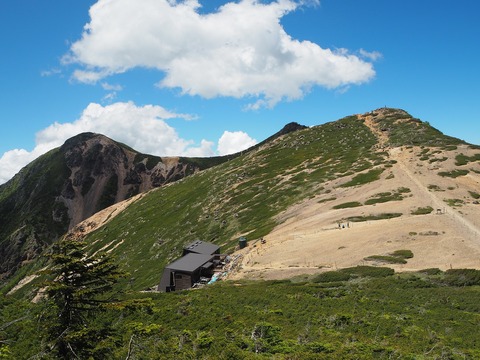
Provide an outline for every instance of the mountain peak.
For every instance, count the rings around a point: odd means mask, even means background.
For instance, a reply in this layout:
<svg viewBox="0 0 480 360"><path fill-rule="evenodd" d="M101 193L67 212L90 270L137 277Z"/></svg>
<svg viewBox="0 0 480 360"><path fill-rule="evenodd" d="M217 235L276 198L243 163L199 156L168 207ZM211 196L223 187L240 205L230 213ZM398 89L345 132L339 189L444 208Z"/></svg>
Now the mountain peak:
<svg viewBox="0 0 480 360"><path fill-rule="evenodd" d="M301 130L308 128L307 126L299 124L300 123L295 122L291 122L287 124L276 134L281 135L282 135Z"/></svg>
<svg viewBox="0 0 480 360"><path fill-rule="evenodd" d="M61 151L65 151L82 143L84 143L93 139L100 139L109 141L113 143L114 141L106 136L101 134L90 132L85 132L76 135L66 140L64 144L62 145L60 149Z"/></svg>

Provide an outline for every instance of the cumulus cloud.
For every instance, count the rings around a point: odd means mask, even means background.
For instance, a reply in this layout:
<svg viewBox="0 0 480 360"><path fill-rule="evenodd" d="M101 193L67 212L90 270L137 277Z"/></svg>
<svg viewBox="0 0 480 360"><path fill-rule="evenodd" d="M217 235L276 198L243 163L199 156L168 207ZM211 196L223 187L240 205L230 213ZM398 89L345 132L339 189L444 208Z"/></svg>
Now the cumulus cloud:
<svg viewBox="0 0 480 360"><path fill-rule="evenodd" d="M226 130L222 135L218 142L217 150L219 155L226 155L235 153L246 149L257 144L257 141L249 136L247 133L240 131L231 132Z"/></svg>
<svg viewBox="0 0 480 360"><path fill-rule="evenodd" d="M165 76L159 80L158 87L179 88L182 94L197 95L207 98L226 96L237 98L252 97L259 99L250 108L269 107L284 99L292 100L301 98L313 85L334 88L367 82L375 76L372 64L346 51L324 49L312 42L293 39L284 29L281 24L282 17L302 6L318 5L318 0L278 0L266 3L254 0L243 0L236 2L228 2L211 13L200 13L201 4L196 0L100 0L90 8L90 22L85 25L81 39L73 43L68 54L64 56L63 62L81 65L72 75L76 80L87 83L95 83L111 75L125 72L136 67L159 69Z"/></svg>
<svg viewBox="0 0 480 360"><path fill-rule="evenodd" d="M60 145L67 139L79 133L89 131L103 134L117 140L125 143L139 151L153 154L170 155L177 155L185 150L192 143L179 137L174 128L167 124L164 120L176 118L190 119L191 115L173 113L160 106L151 105L137 106L132 102L120 102L105 106L94 103L89 104L79 119L71 123L55 123L36 134L36 144L51 144L52 148Z"/></svg>
<svg viewBox="0 0 480 360"><path fill-rule="evenodd" d="M4 153L0 159L0 185L6 182L24 166L41 154L36 155L33 151L29 152L23 149L14 149Z"/></svg>
<svg viewBox="0 0 480 360"><path fill-rule="evenodd" d="M191 120L194 116L186 114L180 114L169 111L162 107L153 105L137 106L131 102L124 103L120 102L105 106L94 103L89 104L78 119L72 122L64 123L54 123L36 134L35 148L31 151L16 149L4 153L0 160L0 184L6 182L23 167L36 158L50 150L61 145L69 138L83 132L93 132L103 134L113 139L124 143L141 152L161 156L176 156L180 155L193 156L209 156L214 155L214 143L204 139L198 147L193 141L181 138L175 129L165 121L171 119L178 119Z"/></svg>

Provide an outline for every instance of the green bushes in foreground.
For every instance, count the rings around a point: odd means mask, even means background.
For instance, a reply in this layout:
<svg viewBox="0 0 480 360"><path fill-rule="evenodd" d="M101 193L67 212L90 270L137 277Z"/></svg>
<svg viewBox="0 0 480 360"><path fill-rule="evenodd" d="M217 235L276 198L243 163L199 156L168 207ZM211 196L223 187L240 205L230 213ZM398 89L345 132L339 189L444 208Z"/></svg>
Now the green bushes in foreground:
<svg viewBox="0 0 480 360"><path fill-rule="evenodd" d="M478 332L480 305L478 301L480 293L479 280L480 270L455 269L442 272L437 269L428 269L420 273L394 274L392 268L360 266L336 271L329 275L331 282L303 281L248 281L222 282L197 290L172 293L132 293L125 296L125 300L138 299L149 305L140 308L106 309L89 320L97 326L108 324L113 327L114 342L108 344L112 359L314 359L442 359L479 359ZM1 354L5 359L50 358L41 351L45 336L38 330L43 321L44 306L2 297L0 301L0 327Z"/></svg>
<svg viewBox="0 0 480 360"><path fill-rule="evenodd" d="M445 273L444 283L450 286L467 286L480 285L480 270L472 269L448 269Z"/></svg>

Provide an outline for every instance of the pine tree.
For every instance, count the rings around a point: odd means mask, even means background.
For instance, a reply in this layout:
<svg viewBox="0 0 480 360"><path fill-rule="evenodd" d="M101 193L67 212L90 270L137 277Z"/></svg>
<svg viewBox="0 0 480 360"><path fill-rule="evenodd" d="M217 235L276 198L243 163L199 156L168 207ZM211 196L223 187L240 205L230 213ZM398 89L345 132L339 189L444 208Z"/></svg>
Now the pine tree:
<svg viewBox="0 0 480 360"><path fill-rule="evenodd" d="M80 241L67 239L62 241L55 245L51 254L52 265L47 271L53 279L45 283L48 306L53 310L47 325L48 337L51 349L57 357L63 359L92 358L100 358L106 355L108 348L105 343L113 333L109 325L100 325L95 321L95 314L106 309L111 304L117 301L111 295L113 287L125 274L121 272L108 254L87 256L84 249L85 244Z"/></svg>

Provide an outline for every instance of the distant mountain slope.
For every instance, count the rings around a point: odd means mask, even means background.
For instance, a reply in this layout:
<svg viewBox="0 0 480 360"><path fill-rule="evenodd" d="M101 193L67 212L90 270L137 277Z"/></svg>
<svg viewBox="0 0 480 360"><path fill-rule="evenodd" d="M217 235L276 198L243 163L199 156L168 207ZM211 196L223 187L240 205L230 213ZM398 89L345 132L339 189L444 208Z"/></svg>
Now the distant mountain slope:
<svg viewBox="0 0 480 360"><path fill-rule="evenodd" d="M83 133L68 140L60 147L42 156L21 170L12 180L0 186L0 278L9 277L22 263L29 262L37 257L44 248L66 233L68 229L102 209L140 193L176 181L199 171L235 158L238 154L206 158L160 157L143 154L99 134ZM271 138L302 128L299 124L290 124Z"/></svg>
<svg viewBox="0 0 480 360"><path fill-rule="evenodd" d="M208 161L203 159L194 160L182 158L162 158L141 154L100 134L84 133L66 141L64 145L42 156L27 166L10 181L0 187L0 216L2 220L2 226L0 230L1 257L0 274L8 275L22 262L35 258L47 245L61 236L71 227L104 208L139 193L182 178L208 166Z"/></svg>
<svg viewBox="0 0 480 360"><path fill-rule="evenodd" d="M386 235L401 238L417 232L419 242L424 241L430 230L423 229L438 218L412 216L412 212L427 212L429 205L434 212L443 200L447 206L464 203L466 211L474 216L480 210L473 203L480 194L477 190L480 171L480 148L443 134L429 125L399 109L382 108L362 115L349 116L340 120L309 128L293 125L296 131L278 135L242 154L238 154L223 162L217 160L217 165L196 173L170 185L145 193L120 209L113 207L103 211L101 217L89 219L79 227L72 230L69 236L84 237L92 253L100 250L112 252L123 268L132 275L128 286L136 290L150 288L158 283L163 267L180 255L182 246L197 239L213 242L221 246L222 252L234 252L240 236L246 236L252 244L263 236L269 240L265 246L249 247L251 261L244 264L246 269L257 261L257 269L249 269L261 275L266 268L278 266L310 272L319 270L323 263L316 264L309 270L305 258L320 253L334 263L339 249L347 245L338 245L334 253L318 235L326 228L336 228L339 222L360 224L363 220L380 224L390 218L413 219L423 224L417 228L399 227L394 235L381 225L363 229L371 232L372 238L379 237L389 244ZM297 259L290 257L295 251L284 251L284 241L293 239L293 249L306 252ZM438 201L430 201L429 191L437 191L446 195ZM268 257L258 258L270 248L271 263L264 263ZM461 242L464 233L460 230L451 235ZM381 246L372 255L383 255L387 248ZM355 236L348 240L345 236L356 233L338 232L347 241L356 241ZM432 184L421 175L427 172L433 176ZM294 235L302 233L304 227L309 240ZM86 228L96 228L93 232L86 234ZM444 236L441 241L448 242L448 236ZM302 247L309 242L313 247ZM451 207L456 213L460 207Z"/></svg>

